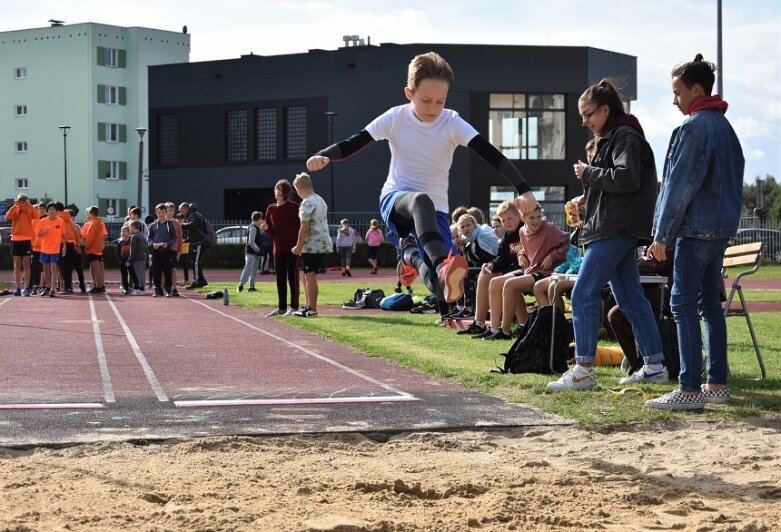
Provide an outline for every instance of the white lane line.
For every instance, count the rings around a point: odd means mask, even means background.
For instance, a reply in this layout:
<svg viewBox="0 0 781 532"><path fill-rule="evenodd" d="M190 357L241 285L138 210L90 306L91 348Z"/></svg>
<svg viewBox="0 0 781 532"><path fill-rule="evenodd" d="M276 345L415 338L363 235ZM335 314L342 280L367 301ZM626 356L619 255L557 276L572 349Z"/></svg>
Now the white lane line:
<svg viewBox="0 0 781 532"><path fill-rule="evenodd" d="M50 409L102 409L106 407L101 403L18 403L14 404L0 404L0 410L27 410Z"/></svg>
<svg viewBox="0 0 781 532"><path fill-rule="evenodd" d="M290 405L325 404L354 403L399 402L421 401L421 399L411 396L392 395L394 396L387 396L347 397L339 398L302 398L280 399L235 400L188 400L174 401L175 406L183 408L227 406Z"/></svg>
<svg viewBox="0 0 781 532"><path fill-rule="evenodd" d="M109 295L105 294L107 300L114 313L123 329L129 343L149 383L157 398L161 402L167 402L169 400L156 376L148 363L135 338Z"/></svg>
<svg viewBox="0 0 781 532"><path fill-rule="evenodd" d="M295 343L260 328L252 324L213 308L201 302L187 296L187 299L221 315L244 325L254 330L286 344L295 349L336 367L359 378L376 385L384 389L389 392L405 397L414 398L412 394L405 392L371 377L359 371L326 357Z"/></svg>
<svg viewBox="0 0 781 532"><path fill-rule="evenodd" d="M4 305L5 304L13 299L13 296L10 296L0 302L0 306Z"/></svg>
<svg viewBox="0 0 781 532"><path fill-rule="evenodd" d="M99 323L97 319L94 302L92 294L89 294L89 300L92 324L100 371L104 400L109 403L113 403L116 401L109 371L100 329Z"/></svg>

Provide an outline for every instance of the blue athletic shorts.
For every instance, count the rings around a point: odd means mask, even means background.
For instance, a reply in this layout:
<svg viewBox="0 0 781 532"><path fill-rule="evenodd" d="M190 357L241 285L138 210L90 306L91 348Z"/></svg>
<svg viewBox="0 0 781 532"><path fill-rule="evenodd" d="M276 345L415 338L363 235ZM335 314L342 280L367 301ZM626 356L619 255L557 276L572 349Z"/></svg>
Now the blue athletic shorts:
<svg viewBox="0 0 781 532"><path fill-rule="evenodd" d="M398 248L399 240L411 233L416 239L421 255L428 263L428 259L422 245L418 239L414 230L402 233L399 230L391 220L391 214L395 203L399 196L408 192L402 191L392 192L380 198L380 210L381 216L387 228L387 239ZM449 214L438 211L436 211L437 224L446 250L450 251L455 255L458 251L453 244L449 218Z"/></svg>
<svg viewBox="0 0 781 532"><path fill-rule="evenodd" d="M42 264L50 264L50 263L54 264L58 263L60 255L58 253L52 254L40 253L40 259L39 259Z"/></svg>

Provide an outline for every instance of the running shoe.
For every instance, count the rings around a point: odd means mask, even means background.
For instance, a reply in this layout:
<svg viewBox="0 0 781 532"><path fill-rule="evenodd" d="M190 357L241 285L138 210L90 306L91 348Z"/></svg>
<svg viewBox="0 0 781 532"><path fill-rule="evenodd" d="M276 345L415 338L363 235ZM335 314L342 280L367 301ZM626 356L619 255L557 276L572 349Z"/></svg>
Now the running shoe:
<svg viewBox="0 0 781 532"><path fill-rule="evenodd" d="M482 338L485 340L492 341L497 340L512 340L513 338L511 334L508 334L501 329L498 331L490 335Z"/></svg>
<svg viewBox="0 0 781 532"><path fill-rule="evenodd" d="M589 371L581 366L576 364L566 372L557 380L548 383L547 387L549 391L556 392L570 390L582 390L592 388L596 386L596 377L593 368Z"/></svg>
<svg viewBox="0 0 781 532"><path fill-rule="evenodd" d="M667 368L663 367L660 371L651 371L646 364L640 370L629 376L620 379L619 384L631 384L654 383L665 383L669 382L669 376Z"/></svg>
<svg viewBox="0 0 781 532"><path fill-rule="evenodd" d="M406 287L410 287L414 283L417 278L418 273L413 266L408 265L401 260L399 260L397 266L397 273L399 281L402 285Z"/></svg>
<svg viewBox="0 0 781 532"><path fill-rule="evenodd" d="M273 317L287 314L282 310L277 308L266 314L266 317Z"/></svg>
<svg viewBox="0 0 781 532"><path fill-rule="evenodd" d="M459 255L453 255L452 250L448 256L438 269L438 276L443 288L444 298L447 303L454 303L463 298L464 293L463 282L468 272L468 264L465 258Z"/></svg>
<svg viewBox="0 0 781 532"><path fill-rule="evenodd" d="M22 295L25 297L30 297L31 293L30 289L25 288L22 292Z"/></svg>
<svg viewBox="0 0 781 532"><path fill-rule="evenodd" d="M17 288L13 291L12 295L16 297L18 297L22 295L21 292L22 291L18 288Z"/></svg>

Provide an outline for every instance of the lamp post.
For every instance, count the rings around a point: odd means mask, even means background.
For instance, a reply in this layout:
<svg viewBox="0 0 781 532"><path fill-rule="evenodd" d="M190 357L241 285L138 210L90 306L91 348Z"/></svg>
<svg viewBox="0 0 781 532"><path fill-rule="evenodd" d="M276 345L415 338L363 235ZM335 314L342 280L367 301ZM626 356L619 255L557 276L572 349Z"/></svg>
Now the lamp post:
<svg viewBox="0 0 781 532"><path fill-rule="evenodd" d="M64 165L64 204L67 209L68 203L67 165L67 136L72 126L66 125L61 125L57 127L61 130L63 137L63 143Z"/></svg>
<svg viewBox="0 0 781 532"><path fill-rule="evenodd" d="M137 199L136 206L142 209L143 213L142 202L142 191L143 169L143 149L144 145L143 138L148 129L143 127L139 127L134 129L139 135L140 140L139 145L138 173L137 194Z"/></svg>
<svg viewBox="0 0 781 532"><path fill-rule="evenodd" d="M336 212L335 201L334 168L333 164L329 164L330 168L330 202L331 211L335 213ZM329 111L323 114L327 118L329 127L329 146L333 144L334 140L333 130L335 117L339 114L337 112Z"/></svg>

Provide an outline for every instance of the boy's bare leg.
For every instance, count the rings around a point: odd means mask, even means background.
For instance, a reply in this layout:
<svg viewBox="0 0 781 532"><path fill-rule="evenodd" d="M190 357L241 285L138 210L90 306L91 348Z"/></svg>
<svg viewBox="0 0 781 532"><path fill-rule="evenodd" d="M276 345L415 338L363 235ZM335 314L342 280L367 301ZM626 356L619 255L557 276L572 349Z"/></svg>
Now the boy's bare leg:
<svg viewBox="0 0 781 532"><path fill-rule="evenodd" d="M478 277L476 292L476 299L475 316L474 321L485 323L487 319L489 310L489 286L492 279L501 275L497 273L486 273L481 271Z"/></svg>

